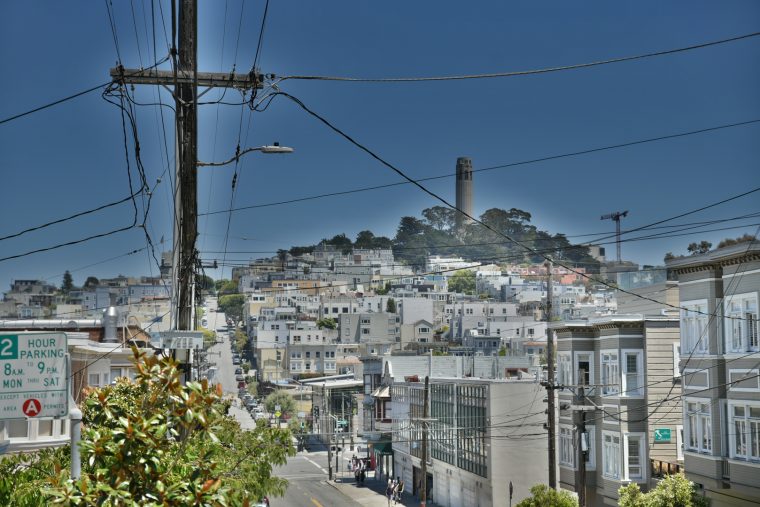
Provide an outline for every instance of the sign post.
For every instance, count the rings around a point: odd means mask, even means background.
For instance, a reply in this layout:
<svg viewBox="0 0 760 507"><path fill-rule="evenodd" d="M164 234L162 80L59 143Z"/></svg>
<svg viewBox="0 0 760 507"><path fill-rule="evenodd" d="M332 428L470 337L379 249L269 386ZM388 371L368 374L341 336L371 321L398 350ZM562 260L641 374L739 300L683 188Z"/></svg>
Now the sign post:
<svg viewBox="0 0 760 507"><path fill-rule="evenodd" d="M69 407L69 396L67 366L67 339L65 333L35 333L0 334L0 420L48 417L64 417L68 415Z"/></svg>

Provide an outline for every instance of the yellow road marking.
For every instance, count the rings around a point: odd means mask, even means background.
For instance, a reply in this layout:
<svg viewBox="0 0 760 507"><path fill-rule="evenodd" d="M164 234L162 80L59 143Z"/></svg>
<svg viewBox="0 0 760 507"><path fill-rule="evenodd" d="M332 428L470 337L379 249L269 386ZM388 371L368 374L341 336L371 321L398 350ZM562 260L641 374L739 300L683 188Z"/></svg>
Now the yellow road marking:
<svg viewBox="0 0 760 507"><path fill-rule="evenodd" d="M321 503L314 498L312 496L311 500L313 504L317 507L323 507Z"/></svg>

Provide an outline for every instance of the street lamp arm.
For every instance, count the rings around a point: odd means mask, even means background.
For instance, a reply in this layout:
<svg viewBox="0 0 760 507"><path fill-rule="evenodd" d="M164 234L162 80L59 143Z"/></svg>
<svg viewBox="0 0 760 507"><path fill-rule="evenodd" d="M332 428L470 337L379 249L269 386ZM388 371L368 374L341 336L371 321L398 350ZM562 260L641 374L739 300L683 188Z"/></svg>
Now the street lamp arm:
<svg viewBox="0 0 760 507"><path fill-rule="evenodd" d="M206 162L198 161L197 166L217 167L226 165L234 162L239 161L240 157L251 152L258 151L269 154L280 154L291 153L295 150L291 147L281 146L277 143L273 145L269 145L244 149L228 160L221 162Z"/></svg>

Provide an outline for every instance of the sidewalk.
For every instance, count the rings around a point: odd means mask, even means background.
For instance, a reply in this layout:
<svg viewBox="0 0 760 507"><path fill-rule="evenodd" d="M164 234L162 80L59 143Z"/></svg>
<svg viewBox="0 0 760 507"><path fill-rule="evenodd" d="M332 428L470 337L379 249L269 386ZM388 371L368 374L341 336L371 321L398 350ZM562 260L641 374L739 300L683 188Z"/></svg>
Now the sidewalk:
<svg viewBox="0 0 760 507"><path fill-rule="evenodd" d="M240 425L243 430L250 430L256 427L256 422L247 410L239 406L239 400L235 398L229 410L229 415L233 417L238 421Z"/></svg>
<svg viewBox="0 0 760 507"><path fill-rule="evenodd" d="M367 477L362 484L357 484L353 477L341 477L333 481L326 482L346 496L363 506L370 507L388 507L389 503L387 497L385 496L386 482L376 480L372 477ZM420 501L408 493L404 493L400 502L396 503L391 502L390 506L416 507L420 505Z"/></svg>

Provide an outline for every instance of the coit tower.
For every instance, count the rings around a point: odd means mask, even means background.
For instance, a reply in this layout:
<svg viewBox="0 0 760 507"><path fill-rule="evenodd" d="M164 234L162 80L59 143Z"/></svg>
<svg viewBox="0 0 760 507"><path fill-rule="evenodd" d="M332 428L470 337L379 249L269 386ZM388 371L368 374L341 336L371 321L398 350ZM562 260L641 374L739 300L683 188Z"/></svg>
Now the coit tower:
<svg viewBox="0 0 760 507"><path fill-rule="evenodd" d="M456 165L456 207L470 216L472 216L472 162L470 158L466 157L458 157ZM471 222L461 213L457 213L456 220L457 227L461 227L463 224Z"/></svg>

